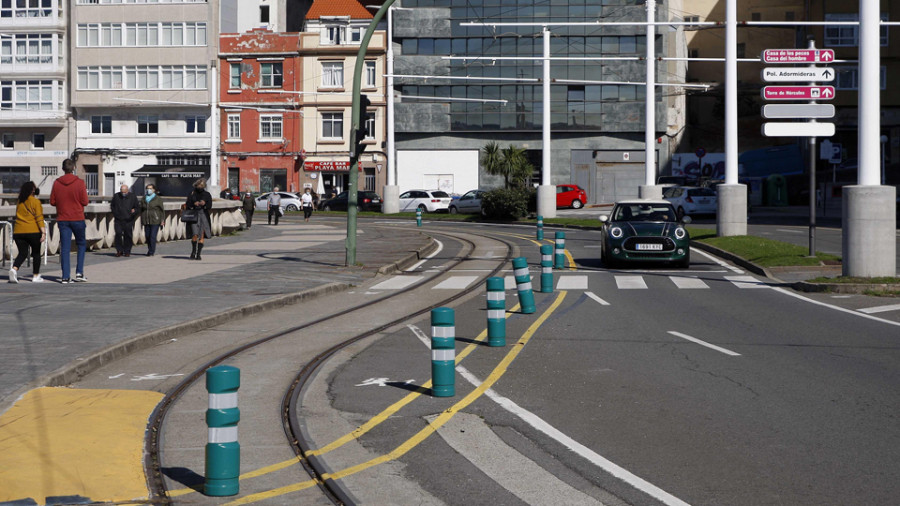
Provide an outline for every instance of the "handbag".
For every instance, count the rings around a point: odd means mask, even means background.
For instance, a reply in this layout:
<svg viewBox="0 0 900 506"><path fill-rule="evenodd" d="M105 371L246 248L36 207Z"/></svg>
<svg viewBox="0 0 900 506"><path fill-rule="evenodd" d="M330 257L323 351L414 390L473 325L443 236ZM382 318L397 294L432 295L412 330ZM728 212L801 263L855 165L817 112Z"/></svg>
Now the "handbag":
<svg viewBox="0 0 900 506"><path fill-rule="evenodd" d="M185 223L196 223L199 218L199 210L189 208L182 211L181 217L181 221Z"/></svg>

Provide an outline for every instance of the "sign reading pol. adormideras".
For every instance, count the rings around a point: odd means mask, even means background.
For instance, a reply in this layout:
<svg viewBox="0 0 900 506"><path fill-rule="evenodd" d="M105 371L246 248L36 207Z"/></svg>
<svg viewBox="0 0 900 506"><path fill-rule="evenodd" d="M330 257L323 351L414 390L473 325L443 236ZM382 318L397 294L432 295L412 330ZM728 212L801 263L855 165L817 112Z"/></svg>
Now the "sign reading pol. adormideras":
<svg viewBox="0 0 900 506"><path fill-rule="evenodd" d="M802 67L790 68L764 68L761 74L762 79L767 82L823 82L832 81L835 76L834 70L830 68L806 68Z"/></svg>

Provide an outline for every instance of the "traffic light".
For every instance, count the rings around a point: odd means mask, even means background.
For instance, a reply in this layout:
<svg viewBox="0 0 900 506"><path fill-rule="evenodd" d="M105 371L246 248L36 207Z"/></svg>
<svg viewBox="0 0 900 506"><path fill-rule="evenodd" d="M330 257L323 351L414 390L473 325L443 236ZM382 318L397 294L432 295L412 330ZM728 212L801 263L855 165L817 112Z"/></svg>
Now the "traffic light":
<svg viewBox="0 0 900 506"><path fill-rule="evenodd" d="M366 126L367 114L367 110L371 103L367 96L364 94L360 94L360 100L359 115L357 119L358 128L355 132L355 136L353 140L354 144L352 154L358 157L365 149L366 145L363 143L366 138L367 131Z"/></svg>

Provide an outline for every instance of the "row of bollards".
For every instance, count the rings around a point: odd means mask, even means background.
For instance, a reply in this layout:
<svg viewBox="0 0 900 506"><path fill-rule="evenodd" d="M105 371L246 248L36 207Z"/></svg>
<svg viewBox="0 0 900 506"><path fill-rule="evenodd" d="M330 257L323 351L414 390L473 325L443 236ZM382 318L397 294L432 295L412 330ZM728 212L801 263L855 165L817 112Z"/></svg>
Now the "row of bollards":
<svg viewBox="0 0 900 506"><path fill-rule="evenodd" d="M206 386L208 393L208 408L206 415L208 430L208 442L205 448L205 474L204 493L209 496L231 496L239 493L240 457L237 426L240 419L237 398L240 385L240 369L230 366L215 366L206 371ZM451 397L455 395L455 367L456 363L455 342L455 312L453 308L440 307L431 310L431 347L432 393L433 397ZM487 296L487 340L489 347L502 347L506 345L506 294L505 279L501 277L491 277L486 280ZM555 246L540 245L541 260L540 293L553 293L553 268L562 269L565 265L565 233L558 230L555 234ZM516 257L512 262L514 277L521 313L532 314L536 309L528 263L526 257ZM538 215L537 230L537 240L543 240L543 219ZM416 210L417 226L421 226L421 209Z"/></svg>

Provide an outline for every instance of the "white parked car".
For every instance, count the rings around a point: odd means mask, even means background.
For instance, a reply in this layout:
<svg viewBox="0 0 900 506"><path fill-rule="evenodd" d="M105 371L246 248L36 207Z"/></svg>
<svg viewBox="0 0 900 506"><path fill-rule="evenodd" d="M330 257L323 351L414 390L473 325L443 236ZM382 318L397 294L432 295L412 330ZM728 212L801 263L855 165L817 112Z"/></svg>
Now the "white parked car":
<svg viewBox="0 0 900 506"><path fill-rule="evenodd" d="M449 206L452 199L450 195L443 191L435 190L410 190L403 193L399 196L399 204L401 212L415 212L418 208L424 212L448 212Z"/></svg>
<svg viewBox="0 0 900 506"><path fill-rule="evenodd" d="M301 200L298 194L286 192L278 192L281 197L281 206L284 211L296 211L300 209L301 205ZM271 192L267 192L262 194L255 199L255 210L268 211L268 198Z"/></svg>
<svg viewBox="0 0 900 506"><path fill-rule="evenodd" d="M715 215L717 212L717 195L714 189L700 187L677 186L673 187L668 187L663 189L663 198L672 203L679 219L687 215L699 215L708 214Z"/></svg>

